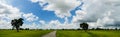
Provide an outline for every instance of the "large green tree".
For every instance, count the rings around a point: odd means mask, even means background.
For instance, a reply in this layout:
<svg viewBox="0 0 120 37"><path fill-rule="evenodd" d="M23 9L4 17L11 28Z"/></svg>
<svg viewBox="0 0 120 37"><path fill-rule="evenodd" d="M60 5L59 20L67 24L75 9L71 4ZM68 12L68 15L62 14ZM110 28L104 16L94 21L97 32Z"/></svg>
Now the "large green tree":
<svg viewBox="0 0 120 37"><path fill-rule="evenodd" d="M87 31L85 30L88 30L88 26L90 26L86 23L84 22L80 24L80 26L83 30Z"/></svg>
<svg viewBox="0 0 120 37"><path fill-rule="evenodd" d="M23 19L21 18L17 19L13 19L11 22L11 25L14 27L12 29L16 28L16 29L18 33L21 25L22 27L23 21Z"/></svg>

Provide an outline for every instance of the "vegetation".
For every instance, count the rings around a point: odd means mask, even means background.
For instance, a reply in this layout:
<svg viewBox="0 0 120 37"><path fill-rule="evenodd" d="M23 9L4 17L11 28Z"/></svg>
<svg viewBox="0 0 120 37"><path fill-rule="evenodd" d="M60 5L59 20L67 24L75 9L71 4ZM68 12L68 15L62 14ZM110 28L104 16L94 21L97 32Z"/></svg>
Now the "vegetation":
<svg viewBox="0 0 120 37"><path fill-rule="evenodd" d="M120 37L120 29L114 28L116 29L105 29L97 28L93 28L88 30L88 26L90 26L86 23L81 23L80 26L82 29L56 29L57 30L56 35L56 37ZM55 29L46 30L33 29L25 28L20 28L21 25L22 27L23 21L22 20L24 19L21 18L17 20L16 19L12 20L11 23L14 29L14 27L15 27L17 31L17 32L14 30L7 29L9 30L5 29L7 30L2 29L4 30L1 29L0 32L0 37L40 37L54 30ZM19 33L19 31L20 31L20 32Z"/></svg>
<svg viewBox="0 0 120 37"><path fill-rule="evenodd" d="M86 23L81 23L80 26L82 29L86 31L87 29L88 31L88 26L90 26Z"/></svg>
<svg viewBox="0 0 120 37"><path fill-rule="evenodd" d="M50 30L21 30L18 32L15 31L17 30L0 30L0 37L39 37L48 33L52 31Z"/></svg>
<svg viewBox="0 0 120 37"><path fill-rule="evenodd" d="M83 30L61 30L57 31L57 37L120 37L120 30L90 30L86 32Z"/></svg>
<svg viewBox="0 0 120 37"><path fill-rule="evenodd" d="M23 20L24 19L21 18L17 19L11 20L11 25L14 27L12 29L16 28L16 29L18 33L21 25L22 27L23 21Z"/></svg>

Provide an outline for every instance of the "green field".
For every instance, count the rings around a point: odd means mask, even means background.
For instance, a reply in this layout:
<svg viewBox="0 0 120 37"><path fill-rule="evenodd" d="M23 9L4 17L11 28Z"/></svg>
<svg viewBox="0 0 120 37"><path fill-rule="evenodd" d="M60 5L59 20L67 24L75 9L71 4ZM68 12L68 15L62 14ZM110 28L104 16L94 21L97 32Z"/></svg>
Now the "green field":
<svg viewBox="0 0 120 37"><path fill-rule="evenodd" d="M16 32L16 30L0 30L0 37L39 37L48 33L52 31L53 30L20 30L20 32Z"/></svg>
<svg viewBox="0 0 120 37"><path fill-rule="evenodd" d="M90 30L86 32L82 30L57 30L56 35L56 37L120 37L120 30ZM0 30L0 37L39 37L53 31L54 30L20 30L20 32L16 32L16 30Z"/></svg>
<svg viewBox="0 0 120 37"><path fill-rule="evenodd" d="M86 32L82 30L61 30L57 31L57 37L120 37L120 30L117 31L113 30L90 30Z"/></svg>

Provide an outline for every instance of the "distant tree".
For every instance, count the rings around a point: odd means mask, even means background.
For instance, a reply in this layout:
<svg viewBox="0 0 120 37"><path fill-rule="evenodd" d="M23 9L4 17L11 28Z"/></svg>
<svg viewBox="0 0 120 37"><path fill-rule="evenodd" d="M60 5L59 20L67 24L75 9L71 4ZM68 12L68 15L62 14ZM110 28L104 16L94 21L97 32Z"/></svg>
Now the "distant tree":
<svg viewBox="0 0 120 37"><path fill-rule="evenodd" d="M93 30L95 30L95 28L90 29Z"/></svg>
<svg viewBox="0 0 120 37"><path fill-rule="evenodd" d="M17 20L18 19L15 19L11 21L11 23L12 27L13 25L12 30L14 30L14 27L15 29L17 22L16 24Z"/></svg>
<svg viewBox="0 0 120 37"><path fill-rule="evenodd" d="M29 30L29 28L25 28L25 30Z"/></svg>
<svg viewBox="0 0 120 37"><path fill-rule="evenodd" d="M86 31L87 29L88 31L88 26L90 26L86 23L81 23L80 26L82 29Z"/></svg>
<svg viewBox="0 0 120 37"><path fill-rule="evenodd" d="M21 25L22 27L23 21L23 19L21 18L17 19L13 19L11 22L11 23L13 27L12 29L16 28L16 29L18 33Z"/></svg>
<svg viewBox="0 0 120 37"><path fill-rule="evenodd" d="M24 28L19 28L19 30L24 30Z"/></svg>
<svg viewBox="0 0 120 37"><path fill-rule="evenodd" d="M116 27L115 30L118 30Z"/></svg>
<svg viewBox="0 0 120 37"><path fill-rule="evenodd" d="M65 30L63 27L62 30Z"/></svg>
<svg viewBox="0 0 120 37"><path fill-rule="evenodd" d="M104 30L101 28L97 27L96 30Z"/></svg>
<svg viewBox="0 0 120 37"><path fill-rule="evenodd" d="M79 28L76 30L81 30Z"/></svg>

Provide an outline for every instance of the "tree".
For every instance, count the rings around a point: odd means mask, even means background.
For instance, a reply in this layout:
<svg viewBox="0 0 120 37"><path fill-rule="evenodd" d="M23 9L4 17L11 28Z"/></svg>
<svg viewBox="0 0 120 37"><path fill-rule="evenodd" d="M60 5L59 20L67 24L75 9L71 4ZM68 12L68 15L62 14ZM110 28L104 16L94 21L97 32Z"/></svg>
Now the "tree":
<svg viewBox="0 0 120 37"><path fill-rule="evenodd" d="M13 27L12 29L16 28L17 32L19 32L20 26L22 26L23 22L23 19L21 18L17 19L15 19L11 21L11 23Z"/></svg>
<svg viewBox="0 0 120 37"><path fill-rule="evenodd" d="M115 28L115 30L118 30L118 28Z"/></svg>
<svg viewBox="0 0 120 37"><path fill-rule="evenodd" d="M81 23L80 26L82 29L86 31L87 29L88 31L88 24L86 23Z"/></svg>
<svg viewBox="0 0 120 37"><path fill-rule="evenodd" d="M29 30L29 28L25 28L25 30Z"/></svg>
<svg viewBox="0 0 120 37"><path fill-rule="evenodd" d="M14 30L14 27L15 29L17 22L16 24L17 20L18 19L15 19L11 21L11 23L12 27L13 25L12 30Z"/></svg>

